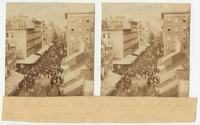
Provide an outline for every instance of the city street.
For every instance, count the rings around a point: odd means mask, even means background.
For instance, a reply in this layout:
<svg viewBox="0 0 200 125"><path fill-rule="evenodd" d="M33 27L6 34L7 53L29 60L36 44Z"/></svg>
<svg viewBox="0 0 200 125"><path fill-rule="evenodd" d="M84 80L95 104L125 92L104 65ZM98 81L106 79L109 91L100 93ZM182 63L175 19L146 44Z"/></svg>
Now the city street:
<svg viewBox="0 0 200 125"><path fill-rule="evenodd" d="M160 43L159 40L154 40L157 42L153 44L152 44L143 51L130 66L126 66L126 68L122 69L119 71L115 70L116 73L122 72L119 74L122 74L122 82L117 83L117 91L115 90L113 90L117 96L153 96L156 94L154 86L154 84L158 84L158 80L157 76L159 71L157 67L157 65L159 57L159 53L163 53L161 51L160 45L157 45ZM158 53L155 53L154 51L155 49L158 50ZM132 70L127 70L130 69Z"/></svg>

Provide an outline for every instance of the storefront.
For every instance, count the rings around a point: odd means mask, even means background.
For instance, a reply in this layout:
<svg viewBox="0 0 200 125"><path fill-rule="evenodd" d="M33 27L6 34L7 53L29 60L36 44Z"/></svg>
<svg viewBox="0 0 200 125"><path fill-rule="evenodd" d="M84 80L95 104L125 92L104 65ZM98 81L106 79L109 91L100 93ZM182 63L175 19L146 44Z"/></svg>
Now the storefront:
<svg viewBox="0 0 200 125"><path fill-rule="evenodd" d="M20 82L24 79L24 75L21 74L17 72L13 71L11 72L11 76L6 79L5 84L5 96L13 95L11 94L14 93L15 90L18 89L18 86Z"/></svg>
<svg viewBox="0 0 200 125"><path fill-rule="evenodd" d="M115 88L116 83L117 83L121 80L121 76L110 71L110 72L107 73L107 75L103 81L102 79L101 86L101 94L102 96L106 96L109 92Z"/></svg>
<svg viewBox="0 0 200 125"><path fill-rule="evenodd" d="M122 70L120 69L128 70L129 67L134 63L137 58L137 56L129 55L124 58L120 60L117 60L113 62L113 66L114 72L117 71ZM120 74L119 72L118 74Z"/></svg>
<svg viewBox="0 0 200 125"><path fill-rule="evenodd" d="M46 45L45 45L35 54L38 55L43 55L47 50L48 52L48 50L50 46Z"/></svg>
<svg viewBox="0 0 200 125"><path fill-rule="evenodd" d="M158 88L156 88L156 92L157 91L159 96L164 97L177 97L178 95L178 81L175 79L172 80L174 81L168 81L170 82L166 85Z"/></svg>
<svg viewBox="0 0 200 125"><path fill-rule="evenodd" d="M41 56L33 54L31 55L25 59L21 60L17 60L16 62L16 66L17 70L22 69L24 69L27 65L31 65L37 62L40 57Z"/></svg>

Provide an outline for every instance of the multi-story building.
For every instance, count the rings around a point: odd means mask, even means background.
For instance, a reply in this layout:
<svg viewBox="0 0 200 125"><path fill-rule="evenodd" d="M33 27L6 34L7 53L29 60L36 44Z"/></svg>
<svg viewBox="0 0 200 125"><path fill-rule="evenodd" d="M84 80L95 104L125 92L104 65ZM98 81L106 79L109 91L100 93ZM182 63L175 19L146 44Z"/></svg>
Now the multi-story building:
<svg viewBox="0 0 200 125"><path fill-rule="evenodd" d="M104 45L106 44L101 44L101 78L104 79L104 77L107 73L112 67L113 60L112 49L111 47Z"/></svg>
<svg viewBox="0 0 200 125"><path fill-rule="evenodd" d="M169 71L163 72L161 72L160 77L160 81L161 81L160 85L157 89L159 96L167 97L171 96L176 97L188 97L189 93L189 74L188 65L187 68L181 64L169 70L170 69L165 69Z"/></svg>
<svg viewBox="0 0 200 125"><path fill-rule="evenodd" d="M6 31L6 50L5 67L5 94L6 96L11 95L13 94L18 87L19 82L21 82L23 80L24 76L22 74L15 72L16 68L16 43L15 36L14 32L10 31Z"/></svg>
<svg viewBox="0 0 200 125"><path fill-rule="evenodd" d="M87 52L88 50L90 51L91 42L95 41L93 40L91 40L91 34L94 34L94 14L93 12L89 12L87 13L65 13L65 17L67 21L66 22L66 33L67 51L67 55L69 56L76 52L77 51L82 51Z"/></svg>
<svg viewBox="0 0 200 125"><path fill-rule="evenodd" d="M41 26L42 30L41 29L42 33L42 41L43 45L51 45L53 40L53 35L54 37L55 30L53 22L49 22L48 24L45 24L44 20L42 23L42 28Z"/></svg>
<svg viewBox="0 0 200 125"><path fill-rule="evenodd" d="M66 32L64 38L66 42L65 44L67 49L67 56L62 59L62 67L67 67L66 70L63 75L64 75L64 89L63 94L68 96L71 95L75 95L79 96L84 95L92 95L93 91L93 84L94 80L93 75L93 63L89 64L89 61L87 65L87 60L93 61L94 53L94 13L92 12L90 13L66 13L65 15L66 21L67 19Z"/></svg>
<svg viewBox="0 0 200 125"><path fill-rule="evenodd" d="M81 71L81 74L84 82L83 87L83 95L86 96L93 96L94 82L94 72L91 71L87 69L85 69Z"/></svg>
<svg viewBox="0 0 200 125"><path fill-rule="evenodd" d="M128 18L118 16L114 17L110 16L112 17L106 18L103 20L102 21L102 29L130 29L131 27L131 23L130 25L131 19L126 19Z"/></svg>
<svg viewBox="0 0 200 125"><path fill-rule="evenodd" d="M160 78L162 84L167 83L164 81L169 81L170 77L169 76L173 74L176 71L174 67L172 66L180 65L180 63L184 65L187 64L189 64L189 53L190 43L189 45L190 37L190 12L172 12L168 13L162 13L163 25L162 30L163 28L162 40L164 47L164 56L160 58L158 64L160 66L163 71L168 71L166 70L171 69L169 75L166 75L167 72L163 75L165 76ZM173 85L176 83L170 82L172 86ZM188 83L189 81L188 79L188 81L186 80ZM189 73L188 76L186 77L189 77Z"/></svg>
<svg viewBox="0 0 200 125"><path fill-rule="evenodd" d="M165 12L167 13L162 13L163 27L163 33L162 38L164 45L164 55L168 55L171 53L177 53L185 50L190 47L189 46L190 23L190 12Z"/></svg>
<svg viewBox="0 0 200 125"><path fill-rule="evenodd" d="M6 60L5 64L5 68L6 72L5 73L7 79L11 74L11 71L15 71L16 61L16 40L14 38L14 33L12 32L8 32L7 30L6 35L6 57L5 62Z"/></svg>
<svg viewBox="0 0 200 125"><path fill-rule="evenodd" d="M12 32L16 35L14 35L16 42L16 59L21 60L26 58L32 54L36 53L37 51L41 49L42 45L41 34L41 22L35 19L30 19L27 17L12 17L8 19L7 20L6 25L6 29L8 32Z"/></svg>
<svg viewBox="0 0 200 125"><path fill-rule="evenodd" d="M123 23L125 22L123 20L120 24L119 22L121 21L117 21L116 25L111 24L107 23L106 25L108 26L103 26L107 28L102 29L102 45L103 43L106 47L107 48L112 48L112 54L115 59L121 59L125 57L130 54L133 54L138 48L139 47L138 36L137 22L129 20L127 23ZM112 22L115 20L111 21ZM108 22L110 22L109 20Z"/></svg>

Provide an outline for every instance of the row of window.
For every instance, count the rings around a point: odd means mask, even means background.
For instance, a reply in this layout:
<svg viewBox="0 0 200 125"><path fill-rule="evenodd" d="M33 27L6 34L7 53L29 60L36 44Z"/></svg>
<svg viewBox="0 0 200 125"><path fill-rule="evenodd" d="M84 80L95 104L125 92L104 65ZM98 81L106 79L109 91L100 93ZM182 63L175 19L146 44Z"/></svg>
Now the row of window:
<svg viewBox="0 0 200 125"><path fill-rule="evenodd" d="M104 38L111 38L111 34L109 33L103 33L102 36Z"/></svg>
<svg viewBox="0 0 200 125"><path fill-rule="evenodd" d="M89 23L90 22L90 18L89 17L85 19L85 22L81 17L79 18L75 18L71 17L70 20L70 22L74 22L77 21L79 23Z"/></svg>
<svg viewBox="0 0 200 125"><path fill-rule="evenodd" d="M171 36L167 36L167 40L172 40ZM179 39L179 37L177 36L175 36L175 41L178 41ZM186 40L186 36L183 36L182 39L183 40L185 41Z"/></svg>
<svg viewBox="0 0 200 125"><path fill-rule="evenodd" d="M70 31L74 32L75 31L79 31L77 32L85 31L80 27L75 30L75 28L71 28ZM90 28L88 27L84 30L86 31L90 31ZM67 27L66 26L66 28L67 28Z"/></svg>
<svg viewBox="0 0 200 125"><path fill-rule="evenodd" d="M42 42L40 38L39 36L38 38L36 38L27 42L27 47L28 49L34 46L39 43L43 43Z"/></svg>
<svg viewBox="0 0 200 125"><path fill-rule="evenodd" d="M174 21L176 23L180 23L179 19L177 18L175 18ZM181 22L186 23L187 21L187 19L185 18L181 20L183 21ZM168 16L167 21L171 21L171 18L169 17Z"/></svg>
<svg viewBox="0 0 200 125"><path fill-rule="evenodd" d="M28 56L37 52L42 46L42 42L39 42L39 43L31 47L27 50L27 56Z"/></svg>
<svg viewBox="0 0 200 125"><path fill-rule="evenodd" d="M190 30L190 27L185 28L187 27L183 27L183 31ZM167 29L168 32L171 32L172 30L169 26ZM175 32L178 32L179 30L179 28L177 27L175 27Z"/></svg>
<svg viewBox="0 0 200 125"><path fill-rule="evenodd" d="M76 39L72 36L70 36L70 40L73 41ZM83 37L82 36L78 36L78 40L83 40ZM85 36L86 40L89 40L89 36Z"/></svg>
<svg viewBox="0 0 200 125"><path fill-rule="evenodd" d="M6 34L6 38L13 38L14 37L14 33L9 33L11 34L7 33Z"/></svg>

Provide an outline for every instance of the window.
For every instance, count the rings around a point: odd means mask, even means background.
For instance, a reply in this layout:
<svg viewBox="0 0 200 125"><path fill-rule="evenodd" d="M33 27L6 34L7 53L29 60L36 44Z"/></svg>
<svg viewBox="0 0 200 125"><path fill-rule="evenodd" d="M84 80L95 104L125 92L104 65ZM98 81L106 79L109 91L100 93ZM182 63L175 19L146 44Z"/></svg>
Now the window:
<svg viewBox="0 0 200 125"><path fill-rule="evenodd" d="M87 26L86 31L90 31L88 27Z"/></svg>
<svg viewBox="0 0 200 125"><path fill-rule="evenodd" d="M105 38L105 33L103 33L103 38Z"/></svg>
<svg viewBox="0 0 200 125"><path fill-rule="evenodd" d="M186 19L183 19L184 24L186 21Z"/></svg>
<svg viewBox="0 0 200 125"><path fill-rule="evenodd" d="M86 38L87 42L89 39L89 37L87 35Z"/></svg>
<svg viewBox="0 0 200 125"><path fill-rule="evenodd" d="M87 18L86 21L88 24L90 22L89 18Z"/></svg>
<svg viewBox="0 0 200 125"><path fill-rule="evenodd" d="M11 36L12 39L14 37L14 33L12 31Z"/></svg>
<svg viewBox="0 0 200 125"><path fill-rule="evenodd" d="M167 30L169 33L171 29L169 28L167 28Z"/></svg>
<svg viewBox="0 0 200 125"><path fill-rule="evenodd" d="M183 36L183 40L186 40L186 36Z"/></svg>
<svg viewBox="0 0 200 125"><path fill-rule="evenodd" d="M111 38L110 33L108 33L107 36L107 38Z"/></svg>
<svg viewBox="0 0 200 125"><path fill-rule="evenodd" d="M74 31L73 27L71 30L72 31Z"/></svg>
<svg viewBox="0 0 200 125"><path fill-rule="evenodd" d="M8 32L7 34L6 32L6 38L10 37L9 36Z"/></svg>

